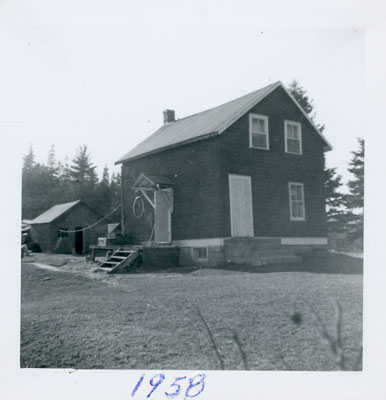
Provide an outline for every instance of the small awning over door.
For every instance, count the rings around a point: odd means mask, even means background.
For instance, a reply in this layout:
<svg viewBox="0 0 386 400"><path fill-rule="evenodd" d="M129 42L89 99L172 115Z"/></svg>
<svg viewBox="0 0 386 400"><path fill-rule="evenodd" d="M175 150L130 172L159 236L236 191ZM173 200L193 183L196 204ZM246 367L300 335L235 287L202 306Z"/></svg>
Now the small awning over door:
<svg viewBox="0 0 386 400"><path fill-rule="evenodd" d="M142 172L138 177L134 184L133 188L135 189L152 190L169 188L173 186L171 179L164 175L146 174Z"/></svg>

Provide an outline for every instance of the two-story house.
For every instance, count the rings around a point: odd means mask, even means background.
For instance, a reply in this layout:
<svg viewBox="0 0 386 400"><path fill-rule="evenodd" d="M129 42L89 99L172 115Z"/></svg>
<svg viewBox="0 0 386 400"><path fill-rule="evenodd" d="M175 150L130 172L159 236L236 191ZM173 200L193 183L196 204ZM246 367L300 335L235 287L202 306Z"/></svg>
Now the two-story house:
<svg viewBox="0 0 386 400"><path fill-rule="evenodd" d="M329 143L281 82L278 82L214 108L180 119L175 119L175 111L169 110L164 111L164 125L141 143L118 160L122 165L122 222L123 232L132 244L149 243L161 243L180 247L180 263L210 265L229 262L257 265L296 259L282 249L302 248L327 245L324 184L324 152L332 149Z"/></svg>

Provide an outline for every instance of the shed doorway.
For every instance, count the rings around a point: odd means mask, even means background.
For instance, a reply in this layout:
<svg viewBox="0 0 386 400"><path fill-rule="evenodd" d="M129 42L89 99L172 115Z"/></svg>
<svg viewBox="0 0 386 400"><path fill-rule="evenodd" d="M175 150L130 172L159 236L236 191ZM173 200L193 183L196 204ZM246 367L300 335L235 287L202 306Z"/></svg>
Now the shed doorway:
<svg viewBox="0 0 386 400"><path fill-rule="evenodd" d="M83 234L82 227L75 227L75 253L78 254L82 254L83 252Z"/></svg>
<svg viewBox="0 0 386 400"><path fill-rule="evenodd" d="M254 235L253 210L252 205L251 176L236 175L230 174L229 177L230 211L231 229L231 237L253 237Z"/></svg>

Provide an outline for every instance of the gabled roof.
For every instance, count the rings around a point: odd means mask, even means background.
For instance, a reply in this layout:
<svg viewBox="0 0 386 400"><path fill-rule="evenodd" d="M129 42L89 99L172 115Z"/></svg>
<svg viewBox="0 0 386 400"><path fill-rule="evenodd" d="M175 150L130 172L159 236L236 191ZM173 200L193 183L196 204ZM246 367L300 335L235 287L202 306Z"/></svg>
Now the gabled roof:
<svg viewBox="0 0 386 400"><path fill-rule="evenodd" d="M321 137L325 143L325 150L331 150L332 146L318 129L299 104L280 81L221 105L199 113L175 121L164 125L154 133L118 160L116 164L135 158L191 142L204 139L211 136L219 134L223 132L243 115L267 96L274 90L279 87L283 88Z"/></svg>
<svg viewBox="0 0 386 400"><path fill-rule="evenodd" d="M28 223L33 224L39 224L50 223L52 222L60 216L62 215L73 207L81 202L82 201L78 200L76 201L62 204L56 205L47 210L43 213Z"/></svg>

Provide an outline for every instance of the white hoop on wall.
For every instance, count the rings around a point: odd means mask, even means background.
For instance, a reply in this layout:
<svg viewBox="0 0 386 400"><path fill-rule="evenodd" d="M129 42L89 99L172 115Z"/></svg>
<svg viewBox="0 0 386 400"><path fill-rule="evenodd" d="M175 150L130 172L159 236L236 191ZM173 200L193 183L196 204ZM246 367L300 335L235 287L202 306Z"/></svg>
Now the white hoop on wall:
<svg viewBox="0 0 386 400"><path fill-rule="evenodd" d="M141 218L144 212L144 204L143 200L141 196L138 196L134 199L132 208L133 210L133 214L137 219ZM136 212L136 208L139 204L140 209L140 213Z"/></svg>

